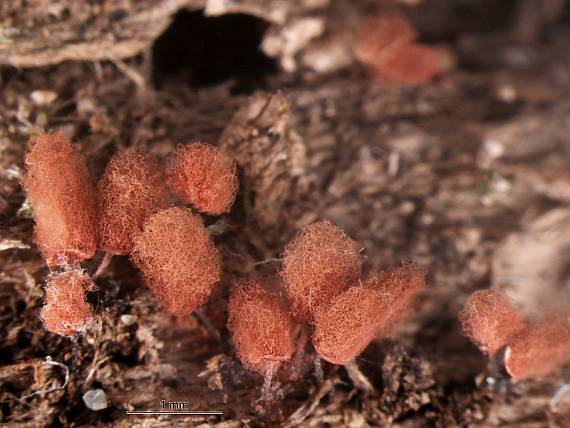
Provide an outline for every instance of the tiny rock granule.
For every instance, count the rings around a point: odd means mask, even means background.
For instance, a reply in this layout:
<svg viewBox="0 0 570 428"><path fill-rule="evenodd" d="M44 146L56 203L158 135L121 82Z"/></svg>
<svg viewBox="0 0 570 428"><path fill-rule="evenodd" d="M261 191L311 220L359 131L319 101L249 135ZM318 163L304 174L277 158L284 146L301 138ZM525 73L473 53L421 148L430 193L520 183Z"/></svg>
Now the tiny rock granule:
<svg viewBox="0 0 570 428"><path fill-rule="evenodd" d="M228 213L235 200L238 188L237 166L235 161L224 152L208 144L202 143L192 143L178 147L166 174L167 183L176 195L186 203L192 204L198 211L213 215Z"/></svg>
<svg viewBox="0 0 570 428"><path fill-rule="evenodd" d="M26 174L23 180L23 186L33 210L36 224L35 231L35 240L48 264L52 266L91 258L96 250L96 194L90 177L85 158L75 151L70 141L61 133L52 133L48 134L37 134L31 137L28 151L25 158Z"/></svg>
<svg viewBox="0 0 570 428"><path fill-rule="evenodd" d="M407 264L375 275L368 280L353 286L343 293L333 299L330 304L318 307L315 316L315 330L313 336L313 343L318 354L327 361L336 364L345 364L360 354L376 336L390 334L395 325L410 313L416 295L425 289L425 275L424 270Z"/></svg>
<svg viewBox="0 0 570 428"><path fill-rule="evenodd" d="M233 286L228 308L229 315L228 328L231 333L240 359L245 366L264 374L270 364L277 365L286 361L290 360L295 350L294 335L294 320L283 298L277 294L270 292L260 280L240 280Z"/></svg>
<svg viewBox="0 0 570 428"><path fill-rule="evenodd" d="M441 48L415 43L418 35L408 20L404 16L396 14L388 14L366 19L362 24L354 48L356 57L361 63L367 66L372 75L381 81L416 85L426 83L451 66L453 62L451 55Z"/></svg>
<svg viewBox="0 0 570 428"><path fill-rule="evenodd" d="M505 354L505 369L515 380L528 379L541 379L553 373L570 361L570 320L567 316L552 316L536 324L529 326L510 339Z"/></svg>
<svg viewBox="0 0 570 428"><path fill-rule="evenodd" d="M512 301L501 290L479 290L472 294L459 314L459 318L462 326L463 334L480 347L482 352L493 355L501 350L515 334L527 328L528 322Z"/></svg>
<svg viewBox="0 0 570 428"><path fill-rule="evenodd" d="M283 256L283 267L280 274L282 278L289 297L292 302L295 316L301 321L312 321L315 309L319 306L327 303L334 297L340 294L356 281L360 275L363 261L359 251L359 244L350 238L339 228L328 221L320 221L309 225L302 229L295 239L286 246Z"/></svg>
<svg viewBox="0 0 570 428"><path fill-rule="evenodd" d="M86 292L95 288L95 285L90 277L85 273L80 270L74 269L59 273L54 273L49 276L46 285L45 305L41 312L41 317L47 330L53 333L69 336L73 336L78 332L82 331L92 318L92 307L86 300Z"/></svg>
<svg viewBox="0 0 570 428"><path fill-rule="evenodd" d="M118 153L111 158L98 184L99 206L99 247L103 250L115 254L127 254L133 249L133 237L140 232L146 219L151 215L169 206L168 192L164 182L162 166L152 154L146 152L140 148L131 148Z"/></svg>
<svg viewBox="0 0 570 428"><path fill-rule="evenodd" d="M193 214L190 210L173 207L154 214L145 222L142 232L135 237L131 258L135 265L142 271L145 281L160 304L169 312L178 316L188 315L207 300L222 275L222 264L220 255L200 216Z"/></svg>

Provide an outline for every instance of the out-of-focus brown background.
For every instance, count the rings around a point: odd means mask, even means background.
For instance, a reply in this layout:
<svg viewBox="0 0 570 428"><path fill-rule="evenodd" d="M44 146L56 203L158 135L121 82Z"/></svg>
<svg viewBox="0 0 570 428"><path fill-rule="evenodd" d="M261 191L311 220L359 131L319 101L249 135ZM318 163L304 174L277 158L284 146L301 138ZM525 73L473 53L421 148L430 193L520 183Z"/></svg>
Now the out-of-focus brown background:
<svg viewBox="0 0 570 428"><path fill-rule="evenodd" d="M570 427L570 395L551 410L547 402L569 374L567 370L541 382L510 383L505 377L489 378L485 358L461 335L456 315L471 291L492 286L503 288L531 315L548 308L566 307L570 301L570 101L570 5L562 0L395 0L391 1L309 0L205 0L115 1L8 0L0 3L0 409L0 423L21 426L351 426L403 426ZM231 214L215 221L223 232L215 240L224 257L227 276L204 310L223 335L219 342L193 317L177 321L161 312L126 257L116 259L89 298L98 310L97 322L76 341L46 333L39 319L46 267L32 241L33 222L20 186L26 141L35 129L62 129L88 158L94 179L98 177L113 152L138 143L164 159L178 143L200 140L223 146L238 160L242 180L238 201ZM325 364L325 382L318 384L308 360L299 382L282 381L286 399L272 409L262 409L258 400L262 378L241 368L224 327L227 289L233 275L277 273L280 252L299 227L324 217L334 222L363 244L369 271L411 259L428 269L429 291L396 338L372 344L357 362L375 390L368 394L355 387L343 368ZM407 16L419 35L419 42L444 48L451 61L440 77L417 86L389 84L376 80L355 58L354 48L363 18L397 12ZM224 417L131 417L124 411L158 409L160 400L189 401L193 410L223 410ZM103 390L102 411L86 408L84 393ZM85 265L96 269L101 255Z"/></svg>

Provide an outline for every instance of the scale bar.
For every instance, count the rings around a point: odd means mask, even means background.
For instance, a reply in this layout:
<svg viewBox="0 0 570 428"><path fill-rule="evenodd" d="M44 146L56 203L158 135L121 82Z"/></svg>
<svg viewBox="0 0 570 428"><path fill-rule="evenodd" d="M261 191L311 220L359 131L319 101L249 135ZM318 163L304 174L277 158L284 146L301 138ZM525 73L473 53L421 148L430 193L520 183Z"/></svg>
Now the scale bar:
<svg viewBox="0 0 570 428"><path fill-rule="evenodd" d="M223 411L187 411L183 412L165 411L126 411L126 415L176 415L199 416L223 416Z"/></svg>

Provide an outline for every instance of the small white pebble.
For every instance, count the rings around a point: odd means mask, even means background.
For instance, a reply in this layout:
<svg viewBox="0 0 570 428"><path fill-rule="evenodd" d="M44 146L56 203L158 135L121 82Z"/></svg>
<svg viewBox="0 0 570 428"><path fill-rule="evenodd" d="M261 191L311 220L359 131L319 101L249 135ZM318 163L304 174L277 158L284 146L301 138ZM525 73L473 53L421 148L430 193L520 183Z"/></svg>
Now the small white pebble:
<svg viewBox="0 0 570 428"><path fill-rule="evenodd" d="M137 320L137 316L129 314L124 314L120 316L120 322L127 326L133 325Z"/></svg>
<svg viewBox="0 0 570 428"><path fill-rule="evenodd" d="M512 184L507 180L503 178L496 180L493 185L494 190L501 193L505 193L511 190L512 186Z"/></svg>
<svg viewBox="0 0 570 428"><path fill-rule="evenodd" d="M391 176L396 176L398 173L400 162L400 158L399 153L395 152L391 152L388 157L388 174Z"/></svg>
<svg viewBox="0 0 570 428"><path fill-rule="evenodd" d="M52 104L56 100L58 96L56 92L51 91L47 90L34 90L30 95L31 100L38 106L46 106Z"/></svg>
<svg viewBox="0 0 570 428"><path fill-rule="evenodd" d="M159 369L159 373L162 379L163 378L176 379L177 377L177 372L176 367L170 364L160 364Z"/></svg>
<svg viewBox="0 0 570 428"><path fill-rule="evenodd" d="M23 174L22 169L18 166L14 164L15 165L12 165L4 171L4 177L8 179L21 179L21 178Z"/></svg>
<svg viewBox="0 0 570 428"><path fill-rule="evenodd" d="M77 110L79 114L86 115L93 114L96 110L97 109L95 101L91 98L87 97L83 97L78 100L77 105Z"/></svg>
<svg viewBox="0 0 570 428"><path fill-rule="evenodd" d="M505 151L505 150L504 146L502 142L494 139L487 139L484 144L485 150L490 158L495 159L502 157Z"/></svg>
<svg viewBox="0 0 570 428"><path fill-rule="evenodd" d="M93 389L95 390L90 390L85 393L82 398L86 406L91 410L95 411L102 410L108 407L107 397L105 393L102 389Z"/></svg>
<svg viewBox="0 0 570 428"><path fill-rule="evenodd" d="M516 90L513 86L509 85L503 85L498 89L497 94L500 100L504 101L502 102L512 103L516 101L518 97L517 91Z"/></svg>

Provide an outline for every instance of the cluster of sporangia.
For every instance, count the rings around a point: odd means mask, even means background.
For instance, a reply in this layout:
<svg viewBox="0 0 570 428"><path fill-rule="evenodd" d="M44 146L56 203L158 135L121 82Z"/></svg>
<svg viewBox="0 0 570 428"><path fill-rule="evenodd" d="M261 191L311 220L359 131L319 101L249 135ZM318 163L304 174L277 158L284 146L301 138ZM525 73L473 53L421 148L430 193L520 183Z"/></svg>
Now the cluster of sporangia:
<svg viewBox="0 0 570 428"><path fill-rule="evenodd" d="M69 140L61 133L33 135L25 161L27 170L23 183L36 220L35 239L47 263L53 270L46 283L46 302L41 315L47 331L71 336L85 329L93 316L93 309L86 299L87 292L95 288L94 280L78 264L94 256L97 250L110 254L129 255L158 302L166 311L179 317L188 315L206 302L222 275L222 259L200 215L171 204L176 199L202 213L217 215L229 212L237 194L238 182L236 163L227 154L208 144L196 143L179 146L165 167L151 154L137 147L116 153L109 162L96 188L92 184L85 158L76 151ZM308 325L316 354L333 364L346 364L360 354L374 338L391 334L398 323L408 315L418 294L426 287L424 270L408 264L362 278L362 249L340 229L326 220L307 225L285 249L279 277L236 279L231 290L228 325L239 357L244 365L269 377L281 366L291 360L299 345L298 329ZM570 338L568 318L550 319L536 325L529 324L504 297L493 292L481 292L474 295L461 316L466 334L492 354L507 346L506 369L516 378L539 376L558 368L568 357Z"/></svg>
<svg viewBox="0 0 570 428"><path fill-rule="evenodd" d="M463 331L481 350L485 354L492 358L502 356L506 371L515 379L542 378L558 370L570 360L570 312L552 312L545 309L545 314L539 319L529 320L510 298L500 290L491 289L477 291L471 295L460 315Z"/></svg>
<svg viewBox="0 0 570 428"><path fill-rule="evenodd" d="M46 289L46 304L42 311L45 326L49 331L65 335L72 335L85 328L92 316L92 309L86 300L86 292L95 287L92 279L79 265L80 261L93 257L97 250L116 255L130 255L132 261L141 271L145 281L161 305L169 312L179 316L187 315L206 301L222 274L221 258L201 217L188 209L173 206L171 191L184 203L190 203L200 212L216 215L228 212L234 201L238 189L237 167L231 158L210 145L199 143L179 146L165 168L152 154L137 147L118 152L109 162L96 188L92 184L85 158L76 151L69 140L60 133L33 135L25 160L27 171L23 183L36 220L35 239L48 265L55 269L48 279Z"/></svg>
<svg viewBox="0 0 570 428"><path fill-rule="evenodd" d="M93 257L98 250L111 254L128 255L142 273L145 282L163 308L176 316L189 315L206 301L221 278L223 261L201 217L189 209L171 206L171 194L200 212L215 215L229 212L238 191L237 165L227 154L207 144L197 143L179 146L165 167L151 154L139 148L128 149L113 155L96 187L92 185L86 161L62 133L33 135L25 161L27 170L23 183L36 220L35 239L49 266L54 270L47 280L45 305L41 313L46 329L57 334L73 335L85 328L93 316L93 309L86 300L86 293L95 287L94 280L80 267L79 262ZM296 333L299 325L310 324L315 351L324 359L336 364L345 364L359 354L379 334L388 335L412 306L414 298L424 287L424 271L411 265L405 265L361 279L363 258L359 246L340 229L326 220L308 225L285 249L280 278L236 280L231 291L228 326L240 358L245 365L262 373L274 373L282 363L289 361L298 347Z"/></svg>
<svg viewBox="0 0 570 428"><path fill-rule="evenodd" d="M570 360L570 311L554 313L545 308L542 318L529 320L506 295L499 290L484 290L475 292L468 301L460 316L464 334L477 344L484 353L495 359L502 355L505 368L514 379L537 378L543 377L557 370ZM419 34L405 16L398 14L386 14L367 18L362 24L355 42L355 56L364 65L373 77L381 81L411 84L423 84L441 75L452 65L451 56L440 48L418 42Z"/></svg>

